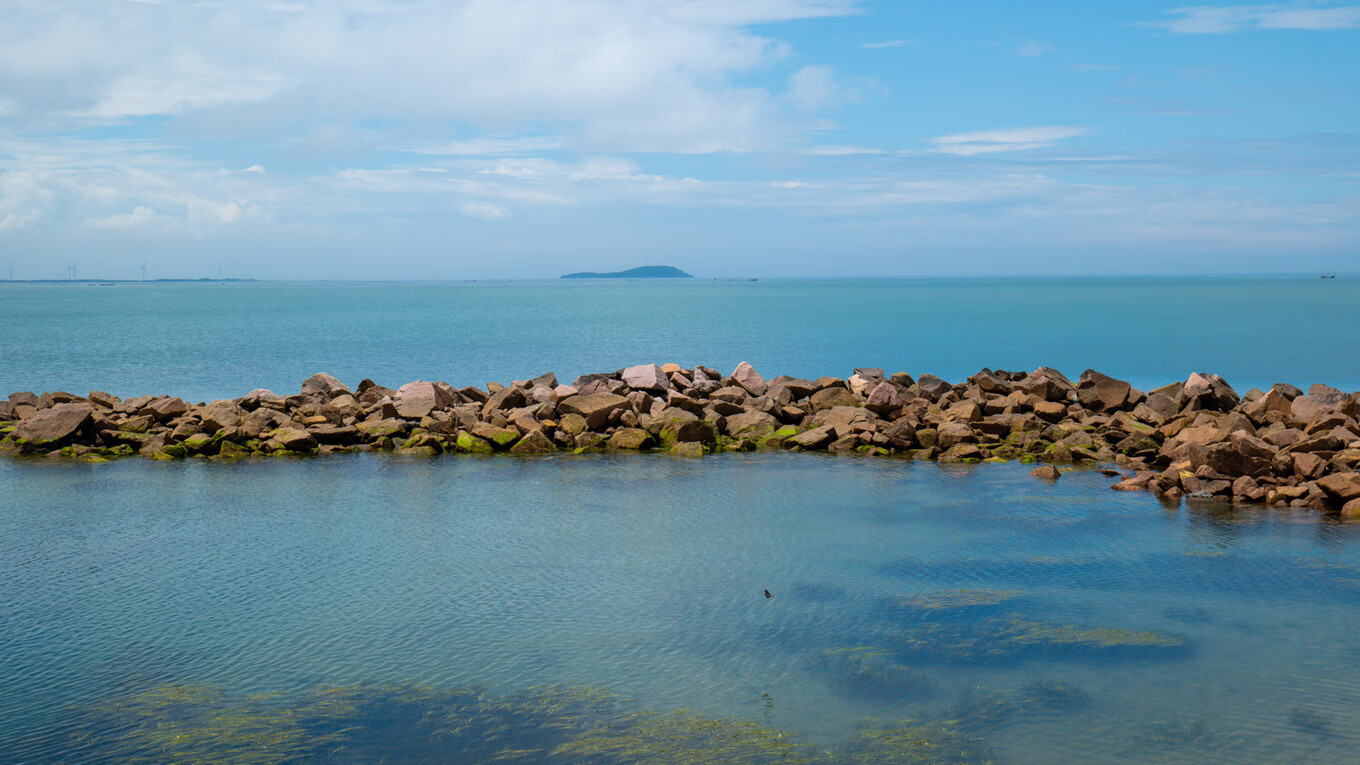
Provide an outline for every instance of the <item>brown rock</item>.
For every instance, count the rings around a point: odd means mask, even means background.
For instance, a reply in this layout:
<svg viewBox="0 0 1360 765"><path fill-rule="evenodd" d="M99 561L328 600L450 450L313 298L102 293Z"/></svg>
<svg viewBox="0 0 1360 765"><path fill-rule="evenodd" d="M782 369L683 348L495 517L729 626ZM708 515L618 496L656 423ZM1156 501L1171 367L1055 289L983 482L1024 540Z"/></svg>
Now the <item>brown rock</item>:
<svg viewBox="0 0 1360 765"><path fill-rule="evenodd" d="M746 412L725 418L725 429L729 436L740 438L762 439L771 435L780 427L780 423L775 417L763 412Z"/></svg>
<svg viewBox="0 0 1360 765"><path fill-rule="evenodd" d="M1040 478L1050 480L1056 480L1060 478L1061 473L1057 467L1053 465L1042 465L1030 471L1030 475Z"/></svg>
<svg viewBox="0 0 1360 765"><path fill-rule="evenodd" d="M1016 388L1046 401L1068 403L1076 394L1076 388L1066 377L1056 370L1046 367L1040 367L1014 383Z"/></svg>
<svg viewBox="0 0 1360 765"><path fill-rule="evenodd" d="M171 397L158 397L139 410L138 414L148 414L162 423L187 414L189 410L188 404L179 398Z"/></svg>
<svg viewBox="0 0 1360 765"><path fill-rule="evenodd" d="M348 445L357 443L361 440L358 428L353 426L326 424L319 424L306 428L319 444L331 444Z"/></svg>
<svg viewBox="0 0 1360 765"><path fill-rule="evenodd" d="M820 389L818 385L808 380L781 375L769 382L771 388L781 386L788 389L794 400L807 398Z"/></svg>
<svg viewBox="0 0 1360 765"><path fill-rule="evenodd" d="M1360 474L1349 472L1347 473L1335 473L1324 477L1316 481L1316 485L1334 502L1339 505L1343 505L1353 500L1360 499Z"/></svg>
<svg viewBox="0 0 1360 765"><path fill-rule="evenodd" d="M818 391L809 398L809 405L813 413L839 406L848 406L853 407L858 406L859 402L849 390L839 387L828 387Z"/></svg>
<svg viewBox="0 0 1360 765"><path fill-rule="evenodd" d="M431 382L417 380L402 386L392 398L398 416L405 419L418 420L437 410L443 410L455 403L449 391ZM519 392L522 406L523 392L515 389Z"/></svg>
<svg viewBox="0 0 1360 765"><path fill-rule="evenodd" d="M975 443L977 439L975 432L968 424L959 422L945 422L940 424L937 430L938 436L937 444L942 450L946 451L961 443Z"/></svg>
<svg viewBox="0 0 1360 765"><path fill-rule="evenodd" d="M1093 411L1108 412L1120 410L1128 402L1132 386L1127 382L1110 377L1094 370L1087 369L1081 376L1077 388L1078 399L1082 406Z"/></svg>
<svg viewBox="0 0 1360 765"><path fill-rule="evenodd" d="M749 363L742 361L736 368L730 377L738 385L746 389L752 396L762 396L768 391L769 384Z"/></svg>
<svg viewBox="0 0 1360 765"><path fill-rule="evenodd" d="M609 421L610 415L617 411L622 411L628 407L628 401L625 397L610 393L595 393L573 396L559 402L558 411L565 414L577 414L585 419L589 430L594 430L604 427Z"/></svg>
<svg viewBox="0 0 1360 765"><path fill-rule="evenodd" d="M336 396L344 394L352 394L351 390L336 378L326 373L316 373L301 384L301 395L310 397L314 396L322 398L327 401Z"/></svg>
<svg viewBox="0 0 1360 765"><path fill-rule="evenodd" d="M608 446L615 449L632 450L640 450L649 448L655 445L655 440L651 434L645 430L637 428L620 428L608 439Z"/></svg>
<svg viewBox="0 0 1360 765"><path fill-rule="evenodd" d="M1182 389L1178 402L1182 411L1188 406L1194 408L1228 412L1238 405L1240 397L1223 378L1214 374L1193 373L1187 380Z"/></svg>
<svg viewBox="0 0 1360 765"><path fill-rule="evenodd" d="M93 427L94 407L87 403L63 403L39 410L19 424L14 432L14 438L28 442L27 449L51 449L64 445L80 436L87 430Z"/></svg>
<svg viewBox="0 0 1360 765"><path fill-rule="evenodd" d="M1301 426L1305 426L1309 423L1323 410L1332 410L1339 411L1349 416L1354 417L1356 413L1355 401L1343 393L1319 391L1295 398L1291 403L1291 419L1294 424Z"/></svg>
<svg viewBox="0 0 1360 765"><path fill-rule="evenodd" d="M286 427L278 429L271 434L270 440L281 447L290 451L305 452L314 451L317 446L317 439L307 430Z"/></svg>
<svg viewBox="0 0 1360 765"><path fill-rule="evenodd" d="M938 377L928 374L921 376L913 387L915 393L933 402L937 401L952 390L952 385Z"/></svg>
<svg viewBox="0 0 1360 765"><path fill-rule="evenodd" d="M812 450L823 449L834 440L835 436L831 426L827 425L800 433L785 440L785 446L794 446L806 450Z"/></svg>
<svg viewBox="0 0 1360 765"><path fill-rule="evenodd" d="M1360 519L1360 499L1356 499L1349 501L1343 505L1340 511L1341 517L1348 519Z"/></svg>
<svg viewBox="0 0 1360 765"><path fill-rule="evenodd" d="M555 448L552 442L542 430L533 430L523 437L510 449L510 453L523 454L537 454L554 452Z"/></svg>
<svg viewBox="0 0 1360 765"><path fill-rule="evenodd" d="M1066 405L1060 402L1047 400L1041 400L1034 404L1033 411L1039 417L1049 422L1057 422L1065 416L1067 412Z"/></svg>
<svg viewBox="0 0 1360 765"><path fill-rule="evenodd" d="M622 370L620 374L622 381L629 387L637 391L644 391L658 394L670 389L670 380L660 366L655 364L649 364L630 367Z"/></svg>
<svg viewBox="0 0 1360 765"><path fill-rule="evenodd" d="M871 389L864 407L880 415L885 415L902 407L903 399L896 384L888 382L880 382Z"/></svg>
<svg viewBox="0 0 1360 765"><path fill-rule="evenodd" d="M1227 442L1212 443L1204 446L1192 445L1188 452L1193 467L1197 469L1203 466L1229 477L1249 475L1258 477L1272 474L1271 464L1277 450L1263 441L1240 430L1230 436Z"/></svg>
<svg viewBox="0 0 1360 765"><path fill-rule="evenodd" d="M1321 477L1326 472L1327 462L1314 454L1304 452L1290 454L1286 453L1291 459L1292 472L1307 480L1315 480Z"/></svg>

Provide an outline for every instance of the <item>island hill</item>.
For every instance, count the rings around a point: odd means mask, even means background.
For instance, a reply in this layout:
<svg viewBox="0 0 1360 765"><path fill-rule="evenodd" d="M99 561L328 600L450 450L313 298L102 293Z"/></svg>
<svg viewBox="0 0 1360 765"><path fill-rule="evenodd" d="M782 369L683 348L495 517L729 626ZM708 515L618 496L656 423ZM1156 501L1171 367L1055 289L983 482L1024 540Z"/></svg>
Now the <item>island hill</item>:
<svg viewBox="0 0 1360 765"><path fill-rule="evenodd" d="M567 274L560 277L562 279L667 279L694 278L692 275L671 266L658 265L660 266L646 266L618 272L599 273L595 272L582 272Z"/></svg>
<svg viewBox="0 0 1360 765"><path fill-rule="evenodd" d="M158 459L389 450L412 455L663 450L695 458L711 452L771 449L888 455L943 462L1114 463L1115 489L1153 492L1169 502L1187 499L1316 508L1360 519L1360 395L1316 384L1306 392L1286 383L1240 395L1219 376L1201 374L1146 392L1090 369L1075 382L1044 366L1030 373L984 370L955 385L934 376L858 368L850 377L809 380L782 375L768 380L743 361L728 375L706 366L644 364L612 372L583 375L567 386L550 373L528 380L457 389L443 382L414 381L394 390L364 379L354 390L324 372L306 380L295 395L256 390L243 397L194 405L167 395L124 399L97 390L84 397L65 392L12 394L0 403L0 456L67 456L93 461L133 454ZM1041 478L1059 478L1055 463L1034 470Z"/></svg>

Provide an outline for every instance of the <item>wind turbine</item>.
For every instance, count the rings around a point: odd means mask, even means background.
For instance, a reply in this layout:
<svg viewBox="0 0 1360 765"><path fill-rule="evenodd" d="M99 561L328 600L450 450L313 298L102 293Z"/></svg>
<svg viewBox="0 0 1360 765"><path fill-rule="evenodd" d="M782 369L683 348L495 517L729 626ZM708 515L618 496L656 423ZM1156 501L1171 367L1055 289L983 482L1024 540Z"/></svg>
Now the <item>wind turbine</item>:
<svg viewBox="0 0 1360 765"><path fill-rule="evenodd" d="M141 281L146 281L146 273L147 271L145 262L139 267L141 275Z"/></svg>
<svg viewBox="0 0 1360 765"><path fill-rule="evenodd" d="M75 266L69 262L66 270L68 277L68 281L74 281L76 277L77 270Z"/></svg>
<svg viewBox="0 0 1360 765"><path fill-rule="evenodd" d="M12 262L7 269L8 277L7 281L14 281L14 268Z"/></svg>

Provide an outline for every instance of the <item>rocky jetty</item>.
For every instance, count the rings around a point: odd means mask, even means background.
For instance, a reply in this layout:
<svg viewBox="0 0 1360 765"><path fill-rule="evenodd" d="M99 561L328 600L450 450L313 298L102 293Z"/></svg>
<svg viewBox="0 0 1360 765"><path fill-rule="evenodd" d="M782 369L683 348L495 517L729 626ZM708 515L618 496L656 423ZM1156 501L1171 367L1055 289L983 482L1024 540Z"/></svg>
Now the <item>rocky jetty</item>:
<svg viewBox="0 0 1360 765"><path fill-rule="evenodd" d="M1307 393L1287 384L1240 395L1218 375L1202 374L1147 392L1090 369L1075 381L1043 366L1029 373L984 370L955 385L934 376L858 368L849 378L765 378L744 361L728 375L706 366L640 365L610 373L584 375L565 386L551 373L501 386L455 388L443 382L413 381L394 390L364 379L354 390L328 374L313 375L291 396L258 389L240 398L193 404L166 395L122 399L107 393L13 393L0 406L0 456L48 455L96 460L135 455L159 459L390 450L418 455L662 450L682 456L763 448L885 455L944 462L1019 461L1053 464L1111 464L1117 490L1150 491L1164 498L1308 507L1360 518L1360 425L1356 417L1360 395L1315 384ZM1061 474L1050 468L1035 474L1052 481Z"/></svg>

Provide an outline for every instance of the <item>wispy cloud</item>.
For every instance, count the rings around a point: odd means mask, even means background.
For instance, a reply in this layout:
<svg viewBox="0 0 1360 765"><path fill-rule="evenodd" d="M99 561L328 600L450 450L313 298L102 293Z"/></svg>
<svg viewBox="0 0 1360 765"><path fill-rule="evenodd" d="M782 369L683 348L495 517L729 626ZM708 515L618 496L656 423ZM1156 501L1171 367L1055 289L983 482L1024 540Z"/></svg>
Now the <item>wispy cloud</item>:
<svg viewBox="0 0 1360 765"><path fill-rule="evenodd" d="M1177 34L1222 34L1254 29L1285 29L1319 31L1330 31L1360 28L1360 6L1321 6L1317 3L1220 6L1196 6L1179 8L1168 12L1173 18L1143 24L1147 26L1164 28Z"/></svg>
<svg viewBox="0 0 1360 765"><path fill-rule="evenodd" d="M1082 127L1064 126L1041 126L1034 127L988 130L948 135L928 139L933 146L932 152L962 156L967 156L991 153L1028 150L1047 147L1058 141L1086 134L1088 130Z"/></svg>
<svg viewBox="0 0 1360 765"><path fill-rule="evenodd" d="M919 45L917 41L903 39L901 40L894 40L862 43L859 47L864 50L871 50L895 48L907 47Z"/></svg>
<svg viewBox="0 0 1360 765"><path fill-rule="evenodd" d="M1022 43L1010 51L1010 55L1022 57L1040 57L1057 49L1052 45L1044 42L1034 41L1027 41Z"/></svg>

